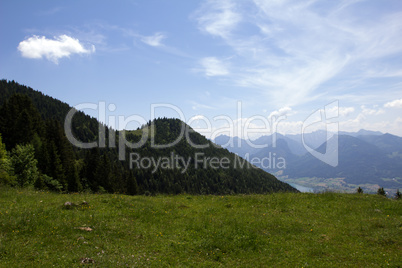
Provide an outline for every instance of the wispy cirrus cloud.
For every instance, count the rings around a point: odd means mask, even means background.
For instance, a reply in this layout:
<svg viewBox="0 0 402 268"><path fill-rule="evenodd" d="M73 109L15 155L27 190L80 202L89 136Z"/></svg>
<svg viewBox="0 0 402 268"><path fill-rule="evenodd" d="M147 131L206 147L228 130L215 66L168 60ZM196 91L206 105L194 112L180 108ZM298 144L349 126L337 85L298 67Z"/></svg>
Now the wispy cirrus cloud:
<svg viewBox="0 0 402 268"><path fill-rule="evenodd" d="M349 93L357 92L371 83L373 78L400 77L401 63L387 60L389 56L402 53L402 27L401 12L377 12L384 6L374 1L366 0L329 1L323 4L322 1L314 0L308 1L286 0L267 1L263 0L233 1L227 0L223 2L213 1L206 1L196 13L196 19L200 30L213 36L221 38L234 54L231 64L230 81L238 86L256 89L277 107L299 105L324 95L329 96L343 91L346 85ZM360 14L362 9L370 13L370 16Z"/></svg>
<svg viewBox="0 0 402 268"><path fill-rule="evenodd" d="M153 35L149 36L143 36L141 39L141 41L148 45L155 47L158 47L163 45L161 41L167 37L163 34L159 32L158 32Z"/></svg>
<svg viewBox="0 0 402 268"><path fill-rule="evenodd" d="M74 54L89 54L95 52L95 45L88 48L85 48L83 44L81 44L79 40L66 35L61 35L53 39L49 39L44 36L38 36L34 35L19 43L18 49L23 57L27 58L36 59L40 59L45 58L57 64L59 60L64 57L69 57Z"/></svg>
<svg viewBox="0 0 402 268"><path fill-rule="evenodd" d="M48 9L37 12L37 15L40 16L47 16L54 15L58 13L64 9L63 7L55 7Z"/></svg>
<svg viewBox="0 0 402 268"><path fill-rule="evenodd" d="M198 12L196 12L199 29L209 34L220 37L224 38L228 38L231 32L237 25L242 19L240 14L235 11L235 3L231 1L227 0L218 1L208 0L201 8Z"/></svg>
<svg viewBox="0 0 402 268"><path fill-rule="evenodd" d="M207 57L202 59L201 59L200 63L202 66L206 76L210 77L215 76L224 76L229 74L227 67L223 62L218 59L214 57Z"/></svg>

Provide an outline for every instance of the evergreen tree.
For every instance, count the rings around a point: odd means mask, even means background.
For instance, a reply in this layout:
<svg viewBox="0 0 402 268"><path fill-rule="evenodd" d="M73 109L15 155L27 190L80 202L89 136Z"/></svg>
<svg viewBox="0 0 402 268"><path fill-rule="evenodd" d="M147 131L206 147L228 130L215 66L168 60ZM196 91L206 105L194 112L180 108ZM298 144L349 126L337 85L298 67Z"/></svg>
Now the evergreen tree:
<svg viewBox="0 0 402 268"><path fill-rule="evenodd" d="M137 182L132 173L133 172L128 172L127 181L127 194L131 195L135 195L139 194L139 190Z"/></svg>
<svg viewBox="0 0 402 268"><path fill-rule="evenodd" d="M402 195L400 191L399 190L398 188L397 191L395 195L395 199L399 200L400 198L401 200Z"/></svg>
<svg viewBox="0 0 402 268"><path fill-rule="evenodd" d="M67 180L68 184L68 191L71 192L79 192L83 190L83 188L80 179L77 165L73 165L73 166L69 168L72 168L73 170L67 172L68 176Z"/></svg>
<svg viewBox="0 0 402 268"><path fill-rule="evenodd" d="M386 196L386 193L383 187L382 187L378 189L377 194L382 196Z"/></svg>
<svg viewBox="0 0 402 268"><path fill-rule="evenodd" d="M112 179L112 171L110 161L108 158L106 154L104 154L101 159L100 163L97 167L95 175L95 181L96 179L98 185L103 187L107 192L112 192L112 190L110 182Z"/></svg>
<svg viewBox="0 0 402 268"><path fill-rule="evenodd" d="M65 190L67 185L65 171L62 164L57 148L54 142L50 141L48 145L49 158L50 160L46 173L48 175L59 182L63 187Z"/></svg>
<svg viewBox="0 0 402 268"><path fill-rule="evenodd" d="M97 179L96 178L95 173L98 169L98 167L100 164L100 154L99 149L100 148L97 147L93 148L88 152L87 153L84 161L85 165L83 169L82 176L92 191L96 192L98 191L98 187L100 186Z"/></svg>

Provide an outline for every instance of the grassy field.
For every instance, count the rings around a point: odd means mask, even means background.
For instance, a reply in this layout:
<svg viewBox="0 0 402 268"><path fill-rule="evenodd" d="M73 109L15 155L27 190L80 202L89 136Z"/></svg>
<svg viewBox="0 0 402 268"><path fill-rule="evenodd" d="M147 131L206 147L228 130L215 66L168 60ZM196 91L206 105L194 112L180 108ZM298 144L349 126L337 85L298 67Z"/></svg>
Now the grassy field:
<svg viewBox="0 0 402 268"><path fill-rule="evenodd" d="M127 266L132 267L165 267L169 266L198 267L240 266L245 267L335 267L340 266L367 267L402 267L402 202L388 199L375 195L340 194L334 193L312 194L293 194L281 193L268 195L226 196L127 196L115 194L60 194L21 189L4 188L0 189L0 267L33 267L37 266L80 267L84 262L97 267ZM68 201L77 204L68 209L63 204ZM82 204L84 200L89 204Z"/></svg>

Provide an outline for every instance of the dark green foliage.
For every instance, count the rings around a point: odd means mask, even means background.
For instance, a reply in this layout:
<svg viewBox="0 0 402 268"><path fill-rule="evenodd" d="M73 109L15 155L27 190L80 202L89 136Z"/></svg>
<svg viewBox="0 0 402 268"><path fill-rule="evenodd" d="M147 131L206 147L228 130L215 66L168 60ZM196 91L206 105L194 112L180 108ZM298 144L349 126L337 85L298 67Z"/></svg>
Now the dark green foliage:
<svg viewBox="0 0 402 268"><path fill-rule="evenodd" d="M178 119L159 118L149 122L135 131L126 131L125 136L131 142L138 142L143 134L147 139L144 145L136 149L126 148L126 161L119 161L118 151L120 134L99 124L97 120L77 111L72 121L72 132L75 138L82 142L99 141L99 129L105 132L105 145L109 144L109 136L114 133L116 147L81 149L73 146L66 137L63 128L66 115L71 108L66 104L12 81L0 80L0 94L5 97L0 100L0 130L4 132L4 142L8 148L13 148L19 144L31 144L33 157L37 164L37 174L32 178L23 180L35 185L35 187L67 192L76 192L89 189L94 192L125 193L133 195L148 192L152 194L159 193L177 194L181 193L204 194L265 193L280 191L297 191L289 185L278 180L272 175L254 167L243 159L221 148L216 148L214 144ZM130 168L130 153L136 153L140 158L159 159L170 159L174 156L178 156L189 163L186 169L171 162L159 168L152 164L147 168L134 166ZM208 159L225 160L230 163L224 168L208 163ZM155 145L165 145L177 141L173 146L166 148L155 148L151 143L152 138ZM200 149L193 145L206 145Z"/></svg>
<svg viewBox="0 0 402 268"><path fill-rule="evenodd" d="M6 149L5 145L2 141L2 137L0 133L0 184L14 185L16 183L15 178L13 175L12 168L12 164L10 159L9 154Z"/></svg>
<svg viewBox="0 0 402 268"><path fill-rule="evenodd" d="M362 194L363 193L363 189L360 187L358 187L357 192L358 194Z"/></svg>
<svg viewBox="0 0 402 268"><path fill-rule="evenodd" d="M400 200L402 196L401 192L400 192L398 188L397 191L395 195L395 199Z"/></svg>
<svg viewBox="0 0 402 268"><path fill-rule="evenodd" d="M38 190L46 189L47 188L45 183L44 178L42 174L40 174L34 183L34 188Z"/></svg>
<svg viewBox="0 0 402 268"><path fill-rule="evenodd" d="M378 189L377 194L381 196L386 196L386 193L383 187L382 187Z"/></svg>
<svg viewBox="0 0 402 268"><path fill-rule="evenodd" d="M24 187L29 185L33 185L39 176L39 172L37 166L37 161L35 158L34 149L32 145L28 144L29 145L18 145L13 149L12 154L11 160L13 167L14 173L17 179L17 183L20 187Z"/></svg>
<svg viewBox="0 0 402 268"><path fill-rule="evenodd" d="M128 172L127 183L127 194L131 195L135 195L139 193L139 190L137 182L132 173L133 172Z"/></svg>
<svg viewBox="0 0 402 268"><path fill-rule="evenodd" d="M13 149L18 144L26 144L32 142L33 138L36 133L41 134L43 130L43 123L39 114L39 113L33 105L29 97L21 94L16 94L11 96L9 100L0 108L0 132L3 136L3 141L6 145L7 150Z"/></svg>
<svg viewBox="0 0 402 268"><path fill-rule="evenodd" d="M79 192L83 190L83 188L80 179L77 165L75 163L71 168L67 174L69 174L68 178L67 176L68 190L70 192Z"/></svg>

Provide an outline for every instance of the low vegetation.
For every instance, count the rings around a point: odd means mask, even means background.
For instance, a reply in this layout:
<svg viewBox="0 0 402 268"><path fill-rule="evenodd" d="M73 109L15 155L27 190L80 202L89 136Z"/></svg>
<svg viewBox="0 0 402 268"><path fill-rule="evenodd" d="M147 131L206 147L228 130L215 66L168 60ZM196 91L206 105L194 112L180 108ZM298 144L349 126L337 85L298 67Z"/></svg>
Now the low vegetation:
<svg viewBox="0 0 402 268"><path fill-rule="evenodd" d="M0 267L58 266L63 267L79 267L85 264L100 267L128 266L133 267L199 266L210 267L229 266L264 267L335 267L339 266L368 267L402 267L401 251L402 206L400 201L377 195L326 193L318 194L296 193L277 193L265 195L244 195L222 196L213 195L133 196L114 194L66 194L0 186Z"/></svg>

